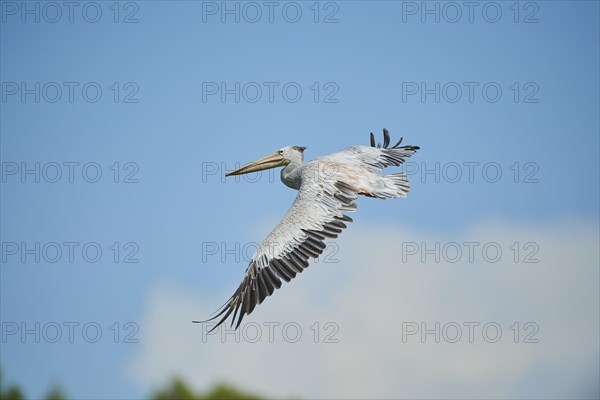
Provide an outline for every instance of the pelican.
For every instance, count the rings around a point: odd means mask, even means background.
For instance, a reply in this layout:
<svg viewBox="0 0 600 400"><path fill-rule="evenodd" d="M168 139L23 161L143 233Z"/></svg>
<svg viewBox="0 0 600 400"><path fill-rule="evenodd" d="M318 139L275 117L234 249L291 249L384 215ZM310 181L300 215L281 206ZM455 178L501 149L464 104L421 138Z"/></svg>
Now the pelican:
<svg viewBox="0 0 600 400"><path fill-rule="evenodd" d="M238 288L215 316L205 321L192 321L196 323L207 322L222 317L210 332L220 326L232 313L231 326L239 327L245 315L251 314L255 307L282 285L282 280L288 282L309 266L309 259L318 257L326 247L325 238L336 238L352 219L343 213L358 208L354 202L360 195L382 199L406 197L410 187L406 175L402 172L385 175L378 174L383 169L390 166L398 166L418 150L419 146L400 146L402 138L393 146L389 147L390 141L389 131L383 129L383 145L375 143L374 134L370 133L370 146L354 146L339 152L303 163L304 146L288 146L225 175L229 176L244 174L279 167L284 167L281 171L281 180L286 186L299 191L289 211L256 250Z"/></svg>

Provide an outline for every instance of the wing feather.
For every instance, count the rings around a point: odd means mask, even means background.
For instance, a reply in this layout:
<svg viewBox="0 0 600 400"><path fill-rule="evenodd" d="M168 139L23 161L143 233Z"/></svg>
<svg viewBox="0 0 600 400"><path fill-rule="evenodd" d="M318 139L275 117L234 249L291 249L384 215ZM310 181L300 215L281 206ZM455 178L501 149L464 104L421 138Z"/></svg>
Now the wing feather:
<svg viewBox="0 0 600 400"><path fill-rule="evenodd" d="M375 172L379 171L390 166L400 166L409 157L419 150L420 146L399 146L402 142L402 138L392 147L389 146L390 142L390 136L388 131L384 128L384 140L383 145L380 143L376 145L374 136L371 132L370 146L354 146L326 157L334 162L342 161L347 164L353 164L359 166L365 166Z"/></svg>

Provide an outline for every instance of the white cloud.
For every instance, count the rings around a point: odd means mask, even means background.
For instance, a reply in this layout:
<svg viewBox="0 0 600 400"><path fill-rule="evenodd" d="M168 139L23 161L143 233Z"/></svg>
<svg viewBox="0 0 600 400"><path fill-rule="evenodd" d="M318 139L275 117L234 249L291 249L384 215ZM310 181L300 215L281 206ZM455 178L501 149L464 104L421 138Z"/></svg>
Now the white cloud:
<svg viewBox="0 0 600 400"><path fill-rule="evenodd" d="M425 232L411 232L390 226L372 226L356 223L339 239L338 263L315 263L306 271L269 298L244 320L240 344L229 334L224 343L218 334L204 340L202 327L188 322L198 316L209 315L217 301L197 293L185 293L177 285L165 283L153 290L140 325L140 350L128 368L130 379L144 387L159 385L177 374L200 389L219 381L227 381L269 396L295 396L307 398L489 397L498 398L574 398L598 396L599 320L599 286L598 225L566 220L558 223L536 226L491 222L473 228L459 237L438 237ZM407 242L426 243L427 248L454 242L465 251L464 242L478 242L472 263L465 252L457 263L435 262L432 254L422 263L419 254L407 255L405 250L415 250ZM403 322L426 323L428 328L455 322L462 328L462 338L456 343L449 343L456 331L449 325L437 344L432 333L422 342L418 334L402 339ZM480 328L487 323L497 323L503 334L497 343L487 343ZM484 243L496 243L502 250L502 257L497 263L487 262L481 252ZM282 333L282 327L291 321L302 329L302 338L291 344ZM263 335L256 344L245 341L243 335L253 338L258 324ZM524 337L536 327L540 330L533 336L540 343L523 343ZM469 343L467 322L480 323L474 330L474 343ZM278 322L271 344L265 322ZM523 263L524 256L536 250L537 263ZM339 343L324 343L325 336L336 328L340 328L333 336ZM514 343L514 324L519 323L519 343ZM515 264L515 250L510 248L516 242L521 249ZM319 323L319 343L315 343L315 322ZM287 332L291 340L296 331L290 326ZM226 292L218 299L224 301L232 293ZM526 322L536 323L525 330ZM453 258L455 253L446 253L447 258ZM335 324L325 329L327 321Z"/></svg>

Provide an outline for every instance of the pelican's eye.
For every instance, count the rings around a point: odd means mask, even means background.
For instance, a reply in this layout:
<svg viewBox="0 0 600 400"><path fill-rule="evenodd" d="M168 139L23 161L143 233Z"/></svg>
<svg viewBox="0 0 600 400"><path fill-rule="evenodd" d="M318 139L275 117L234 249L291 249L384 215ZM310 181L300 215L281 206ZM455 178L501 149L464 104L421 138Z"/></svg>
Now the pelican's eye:
<svg viewBox="0 0 600 400"><path fill-rule="evenodd" d="M283 154L283 150L279 150L278 152L279 154Z"/></svg>

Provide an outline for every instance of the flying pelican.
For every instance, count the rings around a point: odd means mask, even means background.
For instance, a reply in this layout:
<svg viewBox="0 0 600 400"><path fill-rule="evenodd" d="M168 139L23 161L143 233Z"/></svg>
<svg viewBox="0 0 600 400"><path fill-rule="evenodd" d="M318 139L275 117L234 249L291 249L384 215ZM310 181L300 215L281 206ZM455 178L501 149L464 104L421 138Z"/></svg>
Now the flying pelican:
<svg viewBox="0 0 600 400"><path fill-rule="evenodd" d="M389 148L390 138L388 131L383 129L384 144L375 144L374 134L370 134L370 146L354 146L333 154L317 158L304 164L303 153L306 148L299 146L288 146L225 175L229 176L244 174L282 166L281 179L286 186L299 191L288 212L256 250L250 262L240 286L215 316L206 321L192 321L196 323L211 321L222 316L211 332L223 323L233 313L231 324L238 328L244 316L251 314L257 304L261 304L265 298L281 287L281 280L288 282L309 265L308 259L318 257L326 247L324 240L328 238L336 238L352 219L341 212L354 211L357 207L353 201L360 195L382 199L406 197L410 187L406 176L403 172L380 176L379 171L389 166L398 166L418 150L418 146L400 146L402 138L393 146Z"/></svg>

